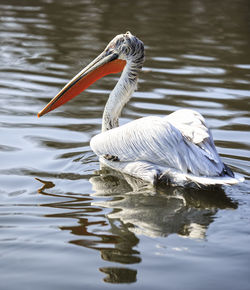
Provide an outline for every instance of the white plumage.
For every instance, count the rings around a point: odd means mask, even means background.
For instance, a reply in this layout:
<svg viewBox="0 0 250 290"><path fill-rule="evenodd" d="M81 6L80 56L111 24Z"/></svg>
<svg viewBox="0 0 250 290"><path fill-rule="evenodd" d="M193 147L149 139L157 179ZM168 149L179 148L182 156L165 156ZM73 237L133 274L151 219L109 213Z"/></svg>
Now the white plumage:
<svg viewBox="0 0 250 290"><path fill-rule="evenodd" d="M175 112L163 118L152 116L138 119L122 126L106 131L95 136L91 140L90 145L93 151L101 158L101 162L115 169L133 176L141 178L153 184L160 180L165 180L178 185L184 185L192 181L196 183L207 184L235 184L240 180L236 178L228 176L221 177L225 165L222 162L215 148L212 138L203 118L200 114L194 111L183 109ZM118 156L118 161L111 161L102 157L108 154L111 156Z"/></svg>

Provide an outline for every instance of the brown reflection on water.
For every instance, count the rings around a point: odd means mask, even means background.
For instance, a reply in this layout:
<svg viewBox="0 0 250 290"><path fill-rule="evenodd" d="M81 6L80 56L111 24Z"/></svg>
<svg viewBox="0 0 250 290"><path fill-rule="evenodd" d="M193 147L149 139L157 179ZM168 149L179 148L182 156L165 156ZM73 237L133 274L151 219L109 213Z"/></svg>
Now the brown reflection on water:
<svg viewBox="0 0 250 290"><path fill-rule="evenodd" d="M50 196L54 198L59 197L68 199L63 201L43 204L40 206L61 209L61 213L46 214L47 218L75 219L78 224L67 226L60 225L59 228L70 233L68 243L99 251L103 260L114 263L114 267L100 267L99 270L107 275L104 279L105 282L114 283L131 283L136 281L137 271L133 266L141 262L140 252L135 249L140 242L140 235L151 237L166 237L173 234L196 239L205 239L208 226L214 221L214 216L219 209L237 209L237 203L229 198L221 188L212 188L208 190L200 190L177 188L152 188L143 182L108 169L104 168L89 179L93 187L94 193L90 195L76 196L69 193L58 194L50 193L50 189L54 187L54 183L36 179L44 184L38 191L42 195ZM120 267L119 264L131 266Z"/></svg>
<svg viewBox="0 0 250 290"><path fill-rule="evenodd" d="M53 183L49 181L45 181L37 178L37 180L43 183L43 186L37 191L41 194L54 197L63 197L70 200L43 204L40 206L62 209L66 212L45 215L45 217L52 218L68 218L77 220L77 225L71 226L60 226L59 228L64 231L70 232L70 234L78 238L70 239L68 242L75 245L99 251L103 260L111 262L129 265L140 263L141 259L138 251L134 249L137 245L139 240L134 233L129 230L129 226L116 219L112 219L106 218L102 208L97 206L92 205L93 199L92 197L80 197L70 196L66 193L62 194L53 194L48 192L50 188L54 187ZM130 283L136 281L136 270L126 267L101 267L99 270L108 276L104 279L105 282L116 283Z"/></svg>

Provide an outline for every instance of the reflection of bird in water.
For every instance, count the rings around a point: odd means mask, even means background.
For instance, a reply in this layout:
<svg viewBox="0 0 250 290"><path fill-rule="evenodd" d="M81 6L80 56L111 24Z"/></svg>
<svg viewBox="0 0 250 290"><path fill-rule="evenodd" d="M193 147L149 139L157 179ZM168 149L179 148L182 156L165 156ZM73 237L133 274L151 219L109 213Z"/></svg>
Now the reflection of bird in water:
<svg viewBox="0 0 250 290"><path fill-rule="evenodd" d="M42 183L42 187L37 192L46 196L52 196L55 201L48 203L40 204L42 206L56 209L56 213L51 213L43 217L60 219L64 220L70 218L69 220L76 219L77 223L70 222L70 226L67 222L65 226L61 221L59 227L61 230L70 232L70 239L68 242L75 245L99 251L103 260L109 262L108 267L102 267L98 269L107 275L103 281L111 283L131 283L136 282L137 270L133 269L133 265L141 262L140 252L135 248L139 242L139 240L134 233L129 230L129 226L120 221L108 218L105 213L102 207L94 206L90 203L92 197L79 195L75 196L71 193L68 196L67 193L60 194L56 193L49 193L48 191L56 185L52 182L37 178L35 179ZM110 263L115 263L115 267Z"/></svg>
<svg viewBox="0 0 250 290"><path fill-rule="evenodd" d="M101 206L115 209L112 213L108 214L109 219L120 220L126 225L129 225L132 232L153 237L160 236L167 236L174 233L193 238L204 238L208 226L213 221L213 217L218 210L228 208L233 209L237 207L237 204L227 197L222 188L212 188L209 190L186 189L178 187L174 188L155 189L142 183L138 184L137 179L131 178L126 175L122 175L112 170L101 170L99 176L95 176L90 179L94 192L94 196L113 196L114 198L95 203Z"/></svg>
<svg viewBox="0 0 250 290"><path fill-rule="evenodd" d="M138 74L144 64L144 44L129 32L126 33L116 36L99 56L71 80L49 103L37 116L41 116L63 104L77 95L97 80L105 75L122 71L122 75L114 89L111 93L104 110L102 125L102 132L91 139L91 148L100 158L101 162L114 169L142 179L154 184L158 182L170 182L180 185L192 182L205 185L214 184L234 184L244 180L235 175L221 160L217 152L210 132L206 125L204 118L197 112L185 109L179 110L163 118L152 116L138 119L119 127L119 117L124 106L130 99L132 94L136 88Z"/></svg>
<svg viewBox="0 0 250 290"><path fill-rule="evenodd" d="M60 219L59 228L70 233L67 242L79 246L99 251L103 260L116 263L107 267L103 266L98 269L107 275L103 281L111 283L131 283L136 281L137 271L133 266L141 262L140 253L137 248L140 241L138 233L152 237L176 234L193 238L204 238L208 227L213 221L214 214L220 209L229 208L234 209L238 205L226 196L222 189L211 191L177 188L156 188L138 179L123 175L113 170L102 168L97 175L90 178L94 192L92 196L67 194L49 193L49 190L55 185L50 181L46 181L36 178L44 185L37 191L41 194L53 196L54 202L41 204L41 206L50 208L49 214L44 217ZM70 223L64 224L65 219L71 219ZM74 218L76 223L71 224ZM52 208L57 210L53 213Z"/></svg>
<svg viewBox="0 0 250 290"><path fill-rule="evenodd" d="M104 268L100 268L100 271L106 274L108 276L104 278L104 281L110 283L131 283L136 282L137 271L133 269L120 267L102 267Z"/></svg>

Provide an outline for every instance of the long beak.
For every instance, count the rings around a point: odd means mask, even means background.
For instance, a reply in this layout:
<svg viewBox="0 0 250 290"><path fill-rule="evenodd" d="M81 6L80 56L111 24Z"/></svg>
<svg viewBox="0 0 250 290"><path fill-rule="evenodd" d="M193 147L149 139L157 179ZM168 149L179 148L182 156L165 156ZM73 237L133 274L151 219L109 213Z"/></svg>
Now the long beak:
<svg viewBox="0 0 250 290"><path fill-rule="evenodd" d="M58 94L38 113L38 117L40 117L60 106L67 102L82 92L86 89L92 84L99 79L103 77L108 74L121 72L126 64L125 60L118 59L118 54L111 52L113 53L107 54L105 51L102 53L87 66L75 76L72 80L68 82Z"/></svg>

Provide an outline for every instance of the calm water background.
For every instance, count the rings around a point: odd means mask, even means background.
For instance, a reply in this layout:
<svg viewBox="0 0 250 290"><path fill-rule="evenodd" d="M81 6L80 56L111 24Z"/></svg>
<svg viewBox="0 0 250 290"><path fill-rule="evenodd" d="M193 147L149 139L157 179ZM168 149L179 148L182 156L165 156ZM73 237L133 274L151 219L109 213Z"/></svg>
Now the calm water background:
<svg viewBox="0 0 250 290"><path fill-rule="evenodd" d="M249 152L250 42L250 12L249 1L203 1L199 0L129 1L54 0L19 1L1 0L0 13L0 196L0 289L236 289L249 289L250 279L250 211ZM192 108L203 114L212 130L217 148L223 159L229 166L247 178L243 184L218 190L205 191L164 188L154 190L136 186L135 181L105 170L99 172L99 163L89 146L89 139L100 131L102 111L109 94L119 76L111 75L99 81L85 92L64 106L40 119L35 115L54 96L63 85L100 52L114 36L129 30L145 42L146 60L144 69L140 76L139 90L123 112L121 123L152 114L162 116L180 108Z"/></svg>

